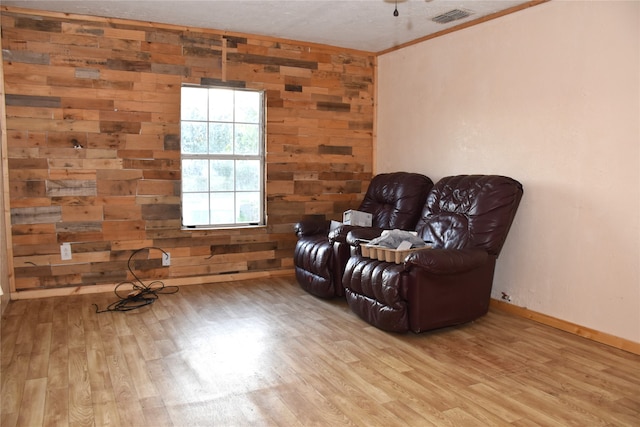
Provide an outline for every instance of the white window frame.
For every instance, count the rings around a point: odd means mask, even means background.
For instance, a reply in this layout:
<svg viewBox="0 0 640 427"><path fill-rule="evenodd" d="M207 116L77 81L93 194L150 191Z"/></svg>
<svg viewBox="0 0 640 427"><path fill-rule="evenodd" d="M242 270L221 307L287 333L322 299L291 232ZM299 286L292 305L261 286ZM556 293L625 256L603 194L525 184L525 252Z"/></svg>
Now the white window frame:
<svg viewBox="0 0 640 427"><path fill-rule="evenodd" d="M266 158L265 127L266 109L265 92L261 90L240 89L235 87L184 85L180 88L201 89L205 90L214 89L220 89L229 90L235 93L241 91L248 91L260 94L259 123L259 153L250 155L233 153L234 154L192 154L184 153L182 135L180 147L181 160L181 170L183 170L183 161L188 159L211 160L259 160L260 166L260 194L259 219L255 221L242 222L237 220L237 214L234 215L234 222L224 223L211 223L211 196L217 192L210 189L208 191L186 192L191 193L207 194L209 202L207 209L209 213L209 224L185 224L184 183L181 179L181 223L183 229L204 229L227 228L236 228L266 225L266 200L265 195L266 179L265 168ZM234 125L244 123L234 119L227 121L218 121L210 120L207 113L207 120L184 120L181 113L180 121L181 127L184 122L206 122L208 128L211 123L229 123ZM238 194L243 192L237 189L237 177L234 176L234 207L233 212L237 212L236 203ZM207 183L211 177L206 176Z"/></svg>

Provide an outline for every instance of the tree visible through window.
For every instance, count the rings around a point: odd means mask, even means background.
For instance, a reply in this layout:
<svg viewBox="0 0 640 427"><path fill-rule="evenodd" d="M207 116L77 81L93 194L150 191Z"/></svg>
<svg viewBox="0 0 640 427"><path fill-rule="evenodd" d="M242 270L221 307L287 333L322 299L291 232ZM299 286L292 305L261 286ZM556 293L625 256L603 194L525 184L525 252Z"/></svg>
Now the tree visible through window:
<svg viewBox="0 0 640 427"><path fill-rule="evenodd" d="M181 154L182 176L182 222L185 227L241 226L264 223L263 191L264 187L264 133L263 129L264 105L262 92L236 89L183 86L181 93Z"/></svg>

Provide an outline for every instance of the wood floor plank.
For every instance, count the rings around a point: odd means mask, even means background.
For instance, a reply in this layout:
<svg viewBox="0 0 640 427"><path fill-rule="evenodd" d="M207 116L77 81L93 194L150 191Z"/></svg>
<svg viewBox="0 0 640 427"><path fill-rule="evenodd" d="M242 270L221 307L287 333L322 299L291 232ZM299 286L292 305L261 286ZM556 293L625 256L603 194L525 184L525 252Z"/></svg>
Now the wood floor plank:
<svg viewBox="0 0 640 427"><path fill-rule="evenodd" d="M51 345L52 323L37 323L34 336L34 343L31 353L27 378L31 379L46 378L48 374L50 347Z"/></svg>
<svg viewBox="0 0 640 427"><path fill-rule="evenodd" d="M57 308L52 312L52 319L51 342L49 347L48 372L49 389L67 388L69 383L69 366L68 362L69 346L69 341L67 324L68 308L68 301L64 298L57 297L51 299L54 301L53 306Z"/></svg>
<svg viewBox="0 0 640 427"><path fill-rule="evenodd" d="M1 346L2 350L0 356L0 367L4 369L5 367L9 365L13 357L16 344L19 333L21 318L18 314L12 316L4 315L2 322Z"/></svg>
<svg viewBox="0 0 640 427"><path fill-rule="evenodd" d="M523 418L524 414L520 413L511 406L505 405L502 392L483 383L479 383L470 387L457 389L457 392L468 401L479 405L499 418L500 422L496 424L507 423L513 423Z"/></svg>
<svg viewBox="0 0 640 427"><path fill-rule="evenodd" d="M185 385L180 378L174 377L169 367L169 360L165 359L159 359L147 362L147 367L149 374L154 380L158 393L161 397L160 401L165 405L177 405L187 403L194 400L184 398L186 393L182 393L178 395L172 392L176 388L183 388ZM199 387L192 387L196 389Z"/></svg>
<svg viewBox="0 0 640 427"><path fill-rule="evenodd" d="M23 398L25 381L26 383L29 364L31 345L24 344L17 344L13 347L11 362L7 367L3 368L2 376L1 399L3 419L6 414L14 414L16 418L19 414L20 404ZM3 347L2 352L8 351L11 352L11 349L6 349ZM7 425L13 425L7 421Z"/></svg>
<svg viewBox="0 0 640 427"><path fill-rule="evenodd" d="M145 323L144 319L150 317L155 318L155 316L150 316L140 313L128 313L127 318L127 322L139 348L141 357L146 361L157 359L161 357L161 353L155 344L155 340L151 332Z"/></svg>
<svg viewBox="0 0 640 427"><path fill-rule="evenodd" d="M114 354L110 354L106 357L112 386L112 390L115 400L119 418L123 425L129 425L132 420L138 420L141 426L147 426L143 411L136 393L135 387L126 362L122 349L118 347Z"/></svg>
<svg viewBox="0 0 640 427"><path fill-rule="evenodd" d="M484 422L470 414L464 409L456 407L451 409L444 411L445 416L452 421L453 425L462 427L469 426L488 425L484 423Z"/></svg>
<svg viewBox="0 0 640 427"><path fill-rule="evenodd" d="M150 425L155 426L169 426L173 424L171 418L164 401L160 398L154 397L139 400L144 413L146 422ZM128 420L127 425L135 422L135 420Z"/></svg>
<svg viewBox="0 0 640 427"><path fill-rule="evenodd" d="M73 347L69 349L69 415L69 424L75 426L88 426L93 425L93 421L94 415L92 401L92 393L89 376L89 368L86 350L84 347Z"/></svg>
<svg viewBox="0 0 640 427"><path fill-rule="evenodd" d="M210 388L203 388L199 379L185 364L181 357L178 356L169 358L154 360L147 363L150 375L152 375L158 391L165 405L172 406L186 405L211 399L220 394ZM176 388L183 391L180 393L175 393Z"/></svg>
<svg viewBox="0 0 640 427"><path fill-rule="evenodd" d="M282 427L294 427L302 425L291 410L287 407L280 397L276 387L268 389L255 391L248 393L248 396L258 409L263 416L266 425L272 425Z"/></svg>
<svg viewBox="0 0 640 427"><path fill-rule="evenodd" d="M398 402L402 402L409 408L420 415L428 424L441 425L446 425L450 423L443 417L443 408L446 409L447 405L442 404L437 394L437 390L433 390L425 391L424 384L416 382L402 373L397 372L392 370L386 370L382 373L394 384L395 399L384 404L387 407L392 406Z"/></svg>
<svg viewBox="0 0 640 427"><path fill-rule="evenodd" d="M418 412L411 407L403 400L398 400L384 404L384 405L387 410L394 415L396 422L401 425L408 426L438 427L446 424L439 420L431 420L427 413L422 411ZM366 419L363 421L366 423Z"/></svg>
<svg viewBox="0 0 640 427"><path fill-rule="evenodd" d="M56 308L56 298L45 298L40 300L39 299L40 304L38 308L38 323L51 323L53 320L53 315Z"/></svg>
<svg viewBox="0 0 640 427"><path fill-rule="evenodd" d="M337 425L432 426L636 426L640 424L640 356L615 349L504 312L494 311L472 323L419 334L392 334L371 327L351 312L344 299L322 300L305 293L291 277L187 286L172 294L162 294L154 304L131 312L96 312L94 304L103 309L115 299L113 293L10 302L2 321L1 426L130 426L143 427L200 425L313 426Z"/></svg>
<svg viewBox="0 0 640 427"><path fill-rule="evenodd" d="M280 395L284 403L291 412L293 412L302 425L308 426L325 424L328 425L347 425L351 424L348 416L338 409L313 387L313 384L307 381L302 381L293 384L293 387L284 387L280 388Z"/></svg>
<svg viewBox="0 0 640 427"><path fill-rule="evenodd" d="M618 409L615 413L607 411L607 416L618 418L624 421L619 422L622 425L626 424L633 425L636 421L640 419L640 401L637 393L635 399L631 399L627 397L620 398L615 401L615 407Z"/></svg>
<svg viewBox="0 0 640 427"><path fill-rule="evenodd" d="M47 378L38 378L36 379L27 379L25 382L23 397L20 407L20 411L17 426L25 426L42 425L43 421L47 384Z"/></svg>
<svg viewBox="0 0 640 427"><path fill-rule="evenodd" d="M96 426L112 427L116 427L127 424L122 424L117 409L117 404L114 396L111 390L105 389L92 391L92 398L94 418L94 422Z"/></svg>
<svg viewBox="0 0 640 427"><path fill-rule="evenodd" d="M158 397L158 393L154 384L147 371L145 362L140 349L134 336L124 336L120 337L120 341L124 358L128 367L131 378L138 398L141 399Z"/></svg>
<svg viewBox="0 0 640 427"><path fill-rule="evenodd" d="M499 405L512 412L520 417L517 421L511 423L515 425L533 425L561 427L566 425L555 417L555 412L552 406L542 405L536 404L536 401L532 399L519 388L515 388L516 393L512 392L508 394L500 394Z"/></svg>
<svg viewBox="0 0 640 427"><path fill-rule="evenodd" d="M344 425L362 425L369 424L390 426L394 424L395 417L393 413L388 410L386 406L379 404L367 396L359 390L354 389L345 390L343 387L344 383L340 384L327 380L326 376L320 374L313 377L311 384L313 387L335 410L337 414L345 414ZM358 405L353 405L354 400L358 402Z"/></svg>
<svg viewBox="0 0 640 427"><path fill-rule="evenodd" d="M83 308L79 301L80 301L79 297L74 296L70 297L67 313L67 318L68 348L86 348L85 335L85 330L83 320Z"/></svg>
<svg viewBox="0 0 640 427"><path fill-rule="evenodd" d="M44 418L43 426L52 427L60 426L60 427L69 425L69 390L66 386L55 388L49 383L47 388L47 392L44 410Z"/></svg>

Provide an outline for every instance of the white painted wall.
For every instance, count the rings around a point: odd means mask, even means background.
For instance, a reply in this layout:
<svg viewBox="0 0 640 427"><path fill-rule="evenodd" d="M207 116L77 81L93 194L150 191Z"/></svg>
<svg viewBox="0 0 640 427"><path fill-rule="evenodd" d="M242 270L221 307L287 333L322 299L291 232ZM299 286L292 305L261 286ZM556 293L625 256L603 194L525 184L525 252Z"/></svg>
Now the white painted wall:
<svg viewBox="0 0 640 427"><path fill-rule="evenodd" d="M402 169L422 172L436 180L447 175L470 173L504 174L522 181L526 192L497 266L493 295L498 299L502 290L512 296L513 304L639 343L640 339L640 1L554 1L378 57L378 84L376 173Z"/></svg>

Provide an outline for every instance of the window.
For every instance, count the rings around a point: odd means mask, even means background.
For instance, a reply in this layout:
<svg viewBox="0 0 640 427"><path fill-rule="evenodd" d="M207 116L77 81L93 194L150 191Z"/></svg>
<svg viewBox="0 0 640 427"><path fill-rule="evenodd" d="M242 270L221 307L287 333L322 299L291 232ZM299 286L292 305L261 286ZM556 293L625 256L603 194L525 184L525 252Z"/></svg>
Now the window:
<svg viewBox="0 0 640 427"><path fill-rule="evenodd" d="M184 227L229 227L264 224L264 98L262 92L236 89L183 86L181 93L181 156L182 178L182 223Z"/></svg>

